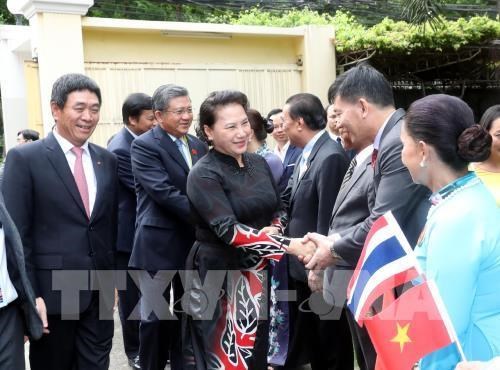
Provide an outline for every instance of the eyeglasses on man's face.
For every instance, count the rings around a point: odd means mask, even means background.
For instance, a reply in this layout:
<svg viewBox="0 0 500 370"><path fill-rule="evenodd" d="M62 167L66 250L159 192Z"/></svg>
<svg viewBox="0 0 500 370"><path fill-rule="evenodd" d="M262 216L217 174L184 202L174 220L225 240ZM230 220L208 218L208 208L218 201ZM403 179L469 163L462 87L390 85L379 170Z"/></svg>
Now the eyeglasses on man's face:
<svg viewBox="0 0 500 370"><path fill-rule="evenodd" d="M193 110L190 106L189 108L180 109L172 110L163 110L164 112L168 112L178 116L181 116L185 114L189 114L189 115L193 114Z"/></svg>

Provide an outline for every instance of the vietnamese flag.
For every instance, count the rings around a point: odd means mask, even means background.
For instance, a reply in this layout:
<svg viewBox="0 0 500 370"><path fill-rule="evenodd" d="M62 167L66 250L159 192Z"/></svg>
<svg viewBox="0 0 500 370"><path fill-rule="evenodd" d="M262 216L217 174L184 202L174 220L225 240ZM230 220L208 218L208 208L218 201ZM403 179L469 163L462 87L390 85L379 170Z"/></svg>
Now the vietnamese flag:
<svg viewBox="0 0 500 370"><path fill-rule="evenodd" d="M388 370L411 370L416 362L429 353L455 342L454 332L447 316L440 304L437 304L427 281L419 285L412 287L392 303L375 316L364 318L364 322L377 353L377 360L379 367Z"/></svg>

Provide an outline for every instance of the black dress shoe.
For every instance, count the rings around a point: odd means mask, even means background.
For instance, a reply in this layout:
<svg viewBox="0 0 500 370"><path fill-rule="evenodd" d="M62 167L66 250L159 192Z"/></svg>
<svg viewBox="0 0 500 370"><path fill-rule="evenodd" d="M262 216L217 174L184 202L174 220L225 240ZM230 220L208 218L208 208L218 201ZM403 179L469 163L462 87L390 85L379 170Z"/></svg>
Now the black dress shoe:
<svg viewBox="0 0 500 370"><path fill-rule="evenodd" d="M139 360L139 356L137 356L133 358L129 358L128 361L129 366L133 369L141 369Z"/></svg>

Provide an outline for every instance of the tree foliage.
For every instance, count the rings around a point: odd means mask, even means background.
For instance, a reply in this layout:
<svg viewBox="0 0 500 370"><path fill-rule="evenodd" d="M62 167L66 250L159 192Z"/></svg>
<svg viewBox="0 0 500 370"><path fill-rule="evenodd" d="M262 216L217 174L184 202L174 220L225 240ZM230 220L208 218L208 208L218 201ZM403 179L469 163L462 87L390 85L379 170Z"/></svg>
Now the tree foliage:
<svg viewBox="0 0 500 370"><path fill-rule="evenodd" d="M363 26L354 16L346 12L338 11L332 16L307 9L301 10L292 10L279 15L254 8L243 12L228 21L233 24L289 27L312 24L323 25L334 25L336 33L336 48L338 52L346 52L370 49L376 49L380 52L407 53L422 49L439 51L448 50L455 50L468 45L478 45L496 38L500 38L500 23L485 16L476 16L469 19L460 18L455 21L439 17L440 26L432 28L424 32L418 27L403 21L397 21L387 18L372 27Z"/></svg>

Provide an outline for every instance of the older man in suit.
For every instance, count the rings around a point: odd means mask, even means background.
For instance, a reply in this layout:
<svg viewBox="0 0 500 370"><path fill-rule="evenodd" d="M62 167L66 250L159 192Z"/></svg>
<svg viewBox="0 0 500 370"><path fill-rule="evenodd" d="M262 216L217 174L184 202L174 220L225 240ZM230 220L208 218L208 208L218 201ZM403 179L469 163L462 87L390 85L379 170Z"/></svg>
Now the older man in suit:
<svg viewBox="0 0 500 370"><path fill-rule="evenodd" d="M35 293L37 307L42 317L45 329L49 332L39 340L30 343L30 369L108 369L113 332L112 310L114 297L112 279L107 279L91 270L106 270L114 268L114 251L116 243L117 212L117 163L113 155L104 149L87 141L98 123L101 104L101 91L94 81L82 74L67 74L56 80L53 86L51 98L51 108L56 127L45 139L11 149L7 157L3 189L6 206L19 231L24 248L27 273Z"/></svg>
<svg viewBox="0 0 500 370"><path fill-rule="evenodd" d="M310 232L326 233L335 199L348 165L348 160L340 144L332 140L325 130L326 122L326 114L320 101L316 96L304 93L289 97L283 109L284 129L292 144L302 149L302 155L297 164L288 186L282 197L287 209L289 220L286 232L289 237L301 237ZM311 292L307 285L307 278L304 267L295 257L289 257L290 288L297 290L297 310L291 309L292 332L287 361L284 367L297 366L310 361L312 369L353 369L352 348L347 324L338 320L321 320L318 314L307 308Z"/></svg>
<svg viewBox="0 0 500 370"><path fill-rule="evenodd" d="M353 205L344 219L353 225L343 231L339 220L330 237L314 234L307 236L319 246L314 255L304 258L308 269L321 270L336 263L356 266L369 230L374 221L386 212L391 210L401 226L410 243L414 245L423 227L429 206L427 190L421 186L414 184L408 171L401 161L402 144L400 138L401 123L404 116L404 111L395 109L391 86L381 73L369 66L362 65L349 70L340 80L335 82L335 110L339 120L338 125L341 131L345 131L354 145L358 145L364 142L374 143L370 160L373 171L373 182L369 189L369 213L363 220L364 202L355 210ZM345 194L345 203L350 196L353 201L357 194L351 189L349 194ZM373 368L373 359L365 358L369 364L368 369ZM339 203L336 213L337 218L341 216Z"/></svg>
<svg viewBox="0 0 500 370"><path fill-rule="evenodd" d="M191 224L189 203L186 193L187 176L191 167L207 152L206 146L194 136L187 134L193 119L191 100L185 88L171 84L158 87L153 96L153 108L157 124L154 128L133 141L131 152L132 168L136 183L137 203L137 217L134 244L129 266L149 272L141 274L140 285L141 290L140 357L141 368L159 370L165 367L169 351L172 369L182 369L181 334L179 318L170 316L167 303L170 302L170 281L172 281L174 302L179 303L183 293L179 275L175 271L184 269L187 255L194 241L194 229ZM163 294L165 300L159 309L158 300Z"/></svg>
<svg viewBox="0 0 500 370"><path fill-rule="evenodd" d="M0 194L0 333L0 369L25 370L25 364L23 334L26 332L30 339L36 340L42 336L42 322L36 309L34 293L26 273L21 239L17 230L5 207L3 198Z"/></svg>
<svg viewBox="0 0 500 370"><path fill-rule="evenodd" d="M134 236L136 215L136 199L134 179L132 172L130 149L133 140L153 127L155 119L152 107L152 100L150 96L143 93L133 93L126 98L122 106L122 115L124 126L110 141L107 149L114 154L118 161L119 195L118 226L116 268L121 271L127 271L132 249ZM140 298L139 290L129 275L127 275L126 288L118 290L119 300L118 304L122 330L125 353L132 368L140 368L139 361L139 321L134 318L130 317Z"/></svg>

